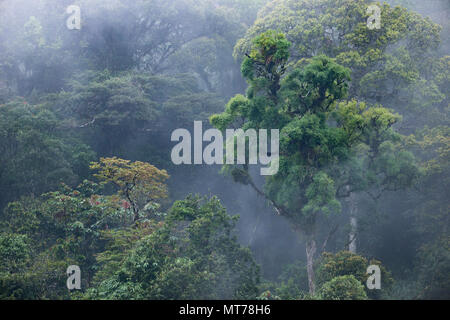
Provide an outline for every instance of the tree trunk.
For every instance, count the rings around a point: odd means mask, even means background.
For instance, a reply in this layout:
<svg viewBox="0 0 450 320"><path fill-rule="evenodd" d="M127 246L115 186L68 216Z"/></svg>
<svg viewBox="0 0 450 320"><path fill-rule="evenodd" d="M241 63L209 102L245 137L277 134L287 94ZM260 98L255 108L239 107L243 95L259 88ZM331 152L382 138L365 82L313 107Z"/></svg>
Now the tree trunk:
<svg viewBox="0 0 450 320"><path fill-rule="evenodd" d="M315 284L314 263L314 256L316 252L316 244L315 240L312 237L307 241L306 246L307 268L309 291L310 295L315 295Z"/></svg>
<svg viewBox="0 0 450 320"><path fill-rule="evenodd" d="M350 240L349 247L349 251L356 254L357 250L356 241L357 219L355 216L351 216L350 218L350 222L351 228L349 235L349 242Z"/></svg>
<svg viewBox="0 0 450 320"><path fill-rule="evenodd" d="M357 206L355 194L352 192L349 197L349 204L350 222L349 243L349 251L356 254L357 250L357 244L356 246L357 236L357 216L356 218L357 210Z"/></svg>

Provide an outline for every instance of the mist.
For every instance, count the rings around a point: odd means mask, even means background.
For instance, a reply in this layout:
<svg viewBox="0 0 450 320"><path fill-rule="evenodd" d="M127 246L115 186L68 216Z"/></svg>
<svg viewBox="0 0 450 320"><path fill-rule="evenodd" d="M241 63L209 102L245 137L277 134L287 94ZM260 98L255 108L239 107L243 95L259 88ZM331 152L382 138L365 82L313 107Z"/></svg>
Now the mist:
<svg viewBox="0 0 450 320"><path fill-rule="evenodd" d="M0 257L0 299L307 299L450 299L449 211L449 139L450 3L446 0L393 0L380 4L381 29L368 29L369 1L293 0L82 0L1 0L0 5ZM193 132L194 121L201 121L206 129L280 129L280 172L263 178L258 165L175 165L171 159L171 132L181 128ZM83 275L80 289L66 289L66 267L79 265ZM382 290L370 290L366 284L368 266L381 266ZM67 7L79 7L79 15Z"/></svg>

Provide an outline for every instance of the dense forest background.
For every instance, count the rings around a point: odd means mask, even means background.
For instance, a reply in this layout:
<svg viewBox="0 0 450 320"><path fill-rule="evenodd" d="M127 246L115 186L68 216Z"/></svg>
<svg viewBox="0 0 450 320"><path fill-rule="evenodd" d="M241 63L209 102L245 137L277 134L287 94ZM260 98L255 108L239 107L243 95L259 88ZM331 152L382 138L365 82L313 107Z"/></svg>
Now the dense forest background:
<svg viewBox="0 0 450 320"><path fill-rule="evenodd" d="M450 4L448 0L393 0L378 4L382 11L380 29L371 30L366 27L368 0L0 0L0 299L450 299L449 170ZM280 169L277 175L264 179L250 166L174 165L171 160L171 133L178 128L192 129L194 121L203 121L204 128L280 128ZM382 290L368 290L366 269L371 263L382 266ZM66 269L71 264L81 268L82 290L68 291ZM81 30L68 30L66 7L77 4L81 9Z"/></svg>

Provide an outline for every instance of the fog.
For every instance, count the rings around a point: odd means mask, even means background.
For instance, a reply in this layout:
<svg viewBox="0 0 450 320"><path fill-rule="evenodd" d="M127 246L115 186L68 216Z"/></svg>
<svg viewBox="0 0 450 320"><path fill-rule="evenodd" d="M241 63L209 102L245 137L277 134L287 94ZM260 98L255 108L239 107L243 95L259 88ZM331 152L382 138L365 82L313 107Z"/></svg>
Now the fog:
<svg viewBox="0 0 450 320"><path fill-rule="evenodd" d="M325 297L324 252L350 252L364 261L381 260L383 276L393 280L389 291L363 294L370 299L446 299L450 297L448 235L448 165L449 65L450 3L446 0L392 0L382 6L381 30L365 33L367 1L293 0L134 0L0 0L0 213L2 238L24 235L30 253L19 268L0 270L0 274L28 274L32 283L34 274L49 273L53 262L81 264L90 270L83 293L89 298L98 298L90 290L102 291L109 276L120 278L121 272L137 278L128 268L150 231L130 236L131 246L112 258L104 254L119 244L109 245L105 238L93 241L94 234L118 230L142 230L128 223L99 227L103 222L86 220L80 210L113 217L132 214L114 206L114 196L130 204L142 221L165 222L159 213L168 213L176 201L185 199L191 194L218 198L230 216L239 216L235 232L240 246L249 248L252 257L261 269L257 297L268 291L283 299L308 299L317 291ZM192 132L194 121L203 121L204 130L216 126L210 117L231 110L233 96L242 95L248 100L231 113L223 116L224 122L235 115L234 128L277 124L271 117L263 120L256 113L270 106L277 109L279 120L289 116L283 104L295 96L307 101L316 89L289 95L288 75L304 67L322 53L349 70L348 94L329 104L334 107L353 100L400 115L387 127L376 153L371 151L375 140L367 128L361 131L368 141L338 144L338 137L325 139L312 149L318 153L330 149L328 162L308 159L293 163L303 146L295 153L281 140L281 156L286 158L278 176L261 177L258 165L242 169L252 178L243 182L220 165L175 165L171 160L171 133L180 127ZM71 205L61 210L57 201L70 193L51 193L66 187L84 194L79 185L85 180L103 183L89 165L111 157L148 163L168 173L167 198L157 199L144 194L137 195L136 206L126 192L130 182L104 178L105 190L86 192L86 199L71 198ZM264 91L265 81L257 82L257 70L250 76L245 75L245 61L255 59L253 39L268 30L282 32L290 43L289 57L281 69L279 100L273 104ZM334 192L332 199L322 196L308 203L321 208L314 211L314 226L308 229L302 225L309 194L326 187L315 187L320 171L331 179ZM74 209L67 221L82 221L85 228L92 222L95 227L84 233L83 242L71 224L56 226L52 219ZM318 250L313 254L317 288L308 287L307 254L311 231ZM345 122L331 109L326 114L327 134ZM22 298L71 299L63 286L60 293L31 294ZM104 199L104 208L87 208L87 203L95 196ZM196 298L205 296L197 295L136 296L140 298ZM71 5L80 8L79 28L74 27L73 12L66 10ZM9 287L0 287L1 298L13 296ZM72 239L77 239L78 252L74 253L69 250ZM157 204L156 212L143 210L146 203ZM154 277L170 284L168 272ZM48 278L48 287L62 282L61 278ZM118 257L128 264L105 265ZM106 298L126 298L116 293L104 293ZM224 267L223 280L227 277L232 267ZM51 249L65 252L54 258ZM363 16L342 13L351 9ZM223 292L212 298L230 298ZM412 24L403 26L400 15ZM280 214L277 204L290 213ZM328 37L328 29L340 36ZM299 189L298 201L291 193ZM282 136L290 131L280 126ZM210 257L224 249L218 246ZM334 276L352 275L351 271Z"/></svg>

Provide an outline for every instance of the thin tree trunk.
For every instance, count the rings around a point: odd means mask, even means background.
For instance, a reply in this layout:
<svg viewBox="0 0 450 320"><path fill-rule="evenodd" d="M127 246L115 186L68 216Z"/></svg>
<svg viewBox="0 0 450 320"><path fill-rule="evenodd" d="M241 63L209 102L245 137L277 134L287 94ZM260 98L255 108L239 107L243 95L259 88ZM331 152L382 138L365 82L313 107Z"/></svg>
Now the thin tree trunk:
<svg viewBox="0 0 450 320"><path fill-rule="evenodd" d="M356 254L357 250L356 239L357 222L357 218L355 216L351 216L350 219L351 230L349 234L349 242L350 240L349 247L349 251Z"/></svg>
<svg viewBox="0 0 450 320"><path fill-rule="evenodd" d="M308 282L309 288L309 292L311 295L315 295L315 284L314 263L314 256L316 252L316 243L313 237L312 237L307 241L306 246L307 268Z"/></svg>
<svg viewBox="0 0 450 320"><path fill-rule="evenodd" d="M352 192L349 197L349 204L350 222L349 243L349 251L356 254L357 250L357 216L356 218L357 210L357 206L355 194Z"/></svg>

